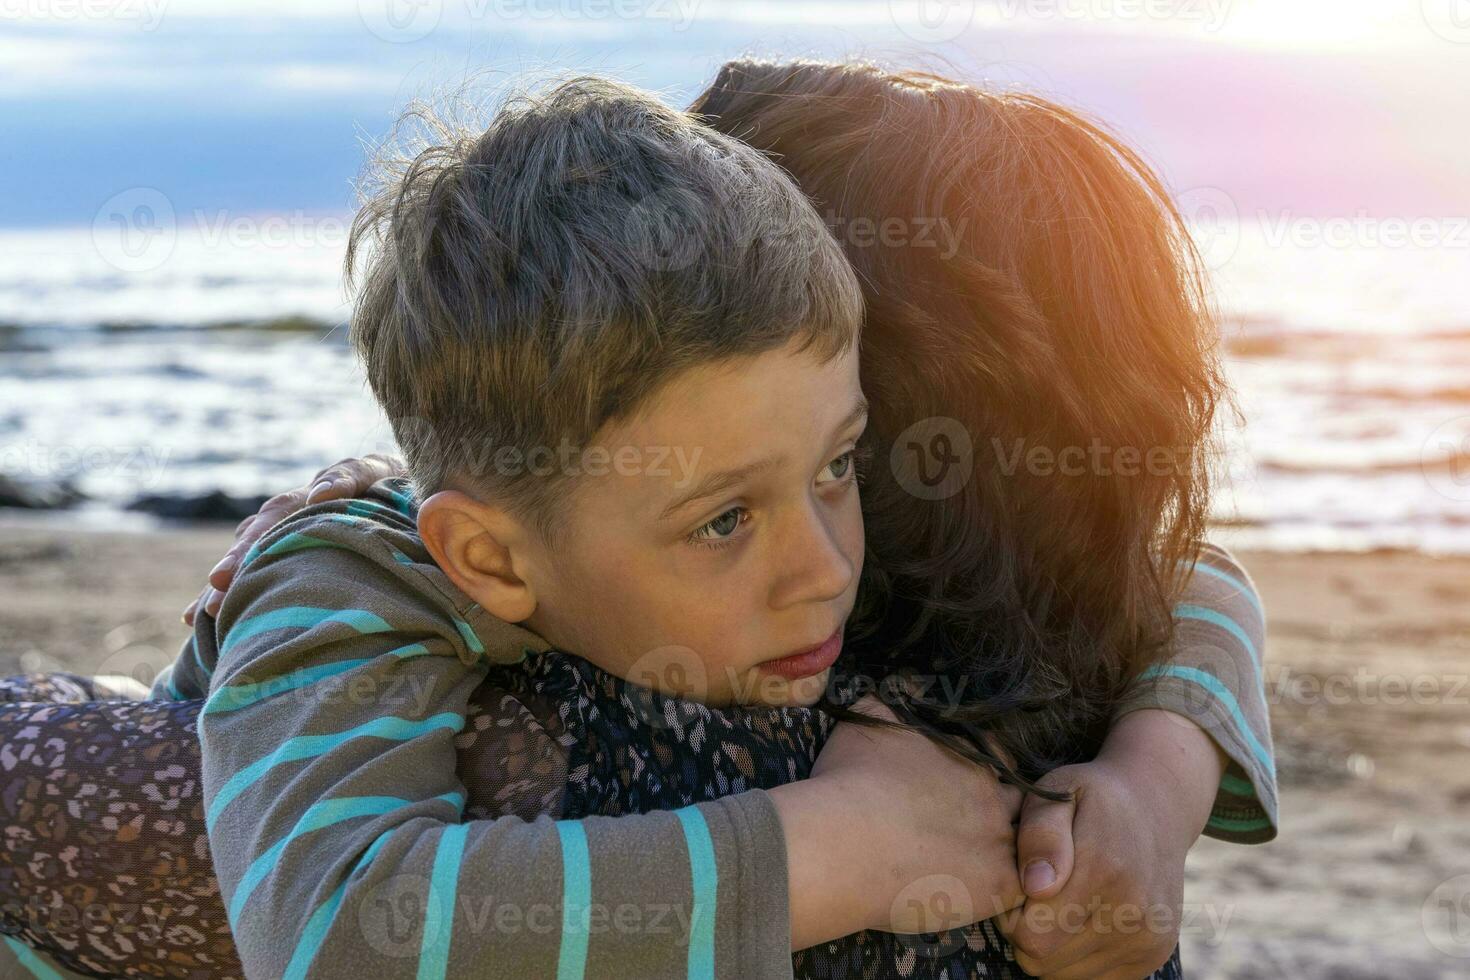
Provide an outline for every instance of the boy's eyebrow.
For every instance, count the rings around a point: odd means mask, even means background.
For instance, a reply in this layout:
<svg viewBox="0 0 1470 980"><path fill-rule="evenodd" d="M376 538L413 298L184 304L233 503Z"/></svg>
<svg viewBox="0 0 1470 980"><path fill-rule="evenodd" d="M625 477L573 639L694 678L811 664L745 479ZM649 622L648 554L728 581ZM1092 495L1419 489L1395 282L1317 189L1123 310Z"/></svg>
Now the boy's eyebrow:
<svg viewBox="0 0 1470 980"><path fill-rule="evenodd" d="M758 460L740 467L708 474L700 480L686 493L675 498L660 514L658 520L665 520L690 503L717 494L732 486L737 485L755 474L778 465L786 460L783 454ZM852 410L841 421L834 431L840 433L868 416L869 407L866 398L860 395Z"/></svg>

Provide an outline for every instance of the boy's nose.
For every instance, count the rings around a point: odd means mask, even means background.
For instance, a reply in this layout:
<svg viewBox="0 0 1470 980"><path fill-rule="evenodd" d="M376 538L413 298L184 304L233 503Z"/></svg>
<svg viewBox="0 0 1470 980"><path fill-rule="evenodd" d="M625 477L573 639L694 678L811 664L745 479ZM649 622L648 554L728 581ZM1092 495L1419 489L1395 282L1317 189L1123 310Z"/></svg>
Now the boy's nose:
<svg viewBox="0 0 1470 980"><path fill-rule="evenodd" d="M801 521L785 535L784 545L778 557L780 570L772 596L772 607L782 609L801 604L833 601L843 596L851 586L857 571L854 561L845 551L841 530L824 515L809 510ZM859 533L857 547L861 547L861 537Z"/></svg>

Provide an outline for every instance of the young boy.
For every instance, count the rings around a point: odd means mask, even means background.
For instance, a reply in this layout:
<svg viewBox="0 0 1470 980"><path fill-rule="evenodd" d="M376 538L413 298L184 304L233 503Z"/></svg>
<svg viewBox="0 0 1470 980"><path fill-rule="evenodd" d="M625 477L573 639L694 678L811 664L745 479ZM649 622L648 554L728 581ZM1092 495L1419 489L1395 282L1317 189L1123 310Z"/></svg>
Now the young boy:
<svg viewBox="0 0 1470 980"><path fill-rule="evenodd" d="M216 621L200 616L192 643L154 688L155 697L209 696L199 719L210 848L247 977L546 976L789 976L791 950L875 926L921 930L935 922L890 918L904 885L959 878L982 902L978 918L1021 903L1007 819L953 821L951 814L1019 804L989 776L912 735L835 733L810 780L666 812L615 818L466 821L453 744L471 694L491 668L548 649L570 650L612 673L644 680L649 663L680 665L651 681L708 703L812 704L822 692L856 594L864 537L850 458L866 417L856 366L861 294L839 248L801 193L762 155L637 92L609 82L583 79L507 105L481 137L417 159L362 210L349 247L349 272L371 246L352 333L423 498L417 518L362 500L311 508L271 529L248 558ZM683 910L689 939L604 921L612 908Z"/></svg>

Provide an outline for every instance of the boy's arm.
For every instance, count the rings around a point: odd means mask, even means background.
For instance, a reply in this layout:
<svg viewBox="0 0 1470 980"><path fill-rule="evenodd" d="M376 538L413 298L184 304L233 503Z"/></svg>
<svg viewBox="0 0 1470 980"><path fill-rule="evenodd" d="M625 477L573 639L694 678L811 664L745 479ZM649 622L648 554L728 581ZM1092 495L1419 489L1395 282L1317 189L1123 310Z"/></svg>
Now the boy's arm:
<svg viewBox="0 0 1470 980"><path fill-rule="evenodd" d="M1193 726L1205 732L1227 759L1203 834L1234 843L1263 843L1277 836L1277 783L1264 680L1265 618L1261 599L1246 571L1224 547L1206 543L1175 612L1176 632L1168 662L1150 668L1136 681L1115 714L1115 721L1139 710L1159 709L1170 713L1168 719L1182 726L1181 740L1190 740Z"/></svg>
<svg viewBox="0 0 1470 980"><path fill-rule="evenodd" d="M767 794L758 790L674 811L613 818L461 821L466 793L456 774L455 735L463 725L468 698L489 670L486 656L500 647L482 632L490 627L433 582L432 572L383 533L365 532L341 504L336 513L306 512L283 523L260 541L214 621L200 616L196 627L197 669L209 676L209 699L199 717L207 826L222 893L247 977L581 976L790 975L786 856L778 813Z"/></svg>
<svg viewBox="0 0 1470 980"><path fill-rule="evenodd" d="M1079 975L1146 974L1159 966L1177 943L1185 855L1203 831L1230 841L1257 842L1275 837L1276 785L1261 666L1266 629L1260 599L1244 569L1222 548L1207 544L1175 610L1176 628L1169 661L1148 670L1130 690L1095 762L1058 769L1040 781L1047 788L1074 793L1074 802L1058 804L1028 797L1018 831L1018 860L1033 916L1016 916L1004 926L1022 968L1037 976L1078 969ZM1149 927L1141 930L1091 915L1065 916L1091 903L1115 910L1142 909Z"/></svg>

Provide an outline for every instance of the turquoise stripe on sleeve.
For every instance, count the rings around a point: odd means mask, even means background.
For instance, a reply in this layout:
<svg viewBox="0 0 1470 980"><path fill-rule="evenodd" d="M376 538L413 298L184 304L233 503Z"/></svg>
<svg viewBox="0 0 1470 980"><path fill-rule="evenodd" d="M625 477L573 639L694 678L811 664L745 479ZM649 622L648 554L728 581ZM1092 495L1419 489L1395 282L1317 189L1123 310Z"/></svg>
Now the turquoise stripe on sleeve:
<svg viewBox="0 0 1470 980"><path fill-rule="evenodd" d="M195 636L191 634L187 642L188 642L195 664L202 675L206 678L212 678L213 672L210 668L205 665L201 656Z"/></svg>
<svg viewBox="0 0 1470 980"><path fill-rule="evenodd" d="M485 654L485 648L469 624L457 618L454 621L457 628L463 638L471 651L477 654Z"/></svg>
<svg viewBox="0 0 1470 980"><path fill-rule="evenodd" d="M272 556L319 547L335 547L351 550L340 544L312 536L302 532L291 532L277 540L263 550L259 539L250 547L242 558L239 569L243 570L263 555Z"/></svg>
<svg viewBox="0 0 1470 980"><path fill-rule="evenodd" d="M1180 604L1174 608L1174 616L1178 619L1183 619L1207 622L1220 627L1238 639L1250 655L1253 662L1259 665L1260 658L1250 637L1233 619L1215 610L1190 604Z"/></svg>
<svg viewBox="0 0 1470 980"><path fill-rule="evenodd" d="M173 665L169 665L166 681L166 686L169 694L172 700L177 701L184 700L174 681L174 669Z"/></svg>
<svg viewBox="0 0 1470 980"><path fill-rule="evenodd" d="M1248 832L1262 830L1270 828L1272 822L1267 818L1255 818L1243 820L1217 817L1211 817L1207 823L1209 828L1227 832Z"/></svg>
<svg viewBox="0 0 1470 980"><path fill-rule="evenodd" d="M304 668L282 676L251 684L229 685L219 689L207 699L202 713L216 714L240 709L280 693L305 687L317 682L370 663L374 658L360 658ZM389 651L386 655L403 658L426 655L430 652L424 644L412 644Z"/></svg>
<svg viewBox="0 0 1470 980"><path fill-rule="evenodd" d="M444 980L451 946L455 906L457 901L457 886L469 824L453 824L445 827L440 836L431 873L428 900L426 904L417 980Z"/></svg>
<svg viewBox="0 0 1470 980"><path fill-rule="evenodd" d="M390 625L380 617L366 610L354 609L343 610L293 606L275 610L242 620L229 631L221 645L221 654L225 653L242 641L271 630L289 628L311 628L326 622L341 622L364 634L391 631Z"/></svg>
<svg viewBox="0 0 1470 980"><path fill-rule="evenodd" d="M381 835L363 854L349 874L327 900L312 913L305 926L283 976L283 980L306 980L308 971L314 958L323 942L344 896L348 881L353 874L370 864L392 834L391 830Z"/></svg>
<svg viewBox="0 0 1470 980"><path fill-rule="evenodd" d="M404 798L385 796L335 798L320 801L309 808L289 833L254 861L242 877L228 908L228 919L233 929L238 920L250 895L258 884L273 870L286 847L294 840L308 833L363 816L374 816L391 812L412 802ZM465 801L464 794L452 792L433 798L452 803L462 812Z"/></svg>
<svg viewBox="0 0 1470 980"><path fill-rule="evenodd" d="M584 980L588 955L591 896L591 877L588 844L584 828L579 822L571 820L558 820L556 825L561 845L563 869L563 922L557 966L557 980Z"/></svg>
<svg viewBox="0 0 1470 980"><path fill-rule="evenodd" d="M317 757L355 738L372 737L403 741L442 729L457 732L463 727L464 718L457 713L443 712L421 721L392 716L383 716L342 732L326 734L297 736L289 739L270 754L246 766L227 781L209 805L206 814L206 829L211 832L215 821L226 806L273 768L283 763Z"/></svg>
<svg viewBox="0 0 1470 980"><path fill-rule="evenodd" d="M378 519L386 515L397 517L397 513L393 509L374 501L355 499L348 502L347 507L347 513L353 516Z"/></svg>
<svg viewBox="0 0 1470 980"><path fill-rule="evenodd" d="M717 907L718 875L714 847L706 821L698 807L691 805L675 811L683 828L690 863L693 904L690 921L687 976L693 980L713 980L715 960L715 928Z"/></svg>
<svg viewBox="0 0 1470 980"><path fill-rule="evenodd" d="M1222 776L1219 788L1238 796L1255 797L1255 789L1249 781L1227 773Z"/></svg>
<svg viewBox="0 0 1470 980"><path fill-rule="evenodd" d="M1203 572L1228 584L1237 589L1238 593L1249 601L1264 621L1264 610L1259 597L1253 589L1240 579L1224 571L1201 561L1193 565L1196 571Z"/></svg>
<svg viewBox="0 0 1470 980"><path fill-rule="evenodd" d="M1231 715L1256 758L1267 771L1275 774L1274 763L1271 755L1259 741L1245 718L1235 697L1226 686L1213 675L1195 668L1166 664L1151 666L1138 676L1142 681L1162 676L1173 677L1191 682L1206 690L1220 701Z"/></svg>
<svg viewBox="0 0 1470 980"><path fill-rule="evenodd" d="M370 658L362 658L318 665L310 668L305 668L261 682L227 686L217 689L206 701L201 713L217 714L240 709L286 691L298 689L369 663Z"/></svg>
<svg viewBox="0 0 1470 980"><path fill-rule="evenodd" d="M417 516L412 496L387 486L381 488L393 499L403 515L411 518Z"/></svg>
<svg viewBox="0 0 1470 980"><path fill-rule="evenodd" d="M274 556L304 550L319 548L341 548L345 550L352 550L339 543L316 537L303 532L291 532L272 542L269 546L262 550L259 541L252 545L240 563L242 569L250 564L257 558L263 556Z"/></svg>
<svg viewBox="0 0 1470 980"><path fill-rule="evenodd" d="M63 980L60 974L49 965L39 958L33 950L22 942L9 936L4 936L5 943L10 948L19 964L38 980Z"/></svg>

